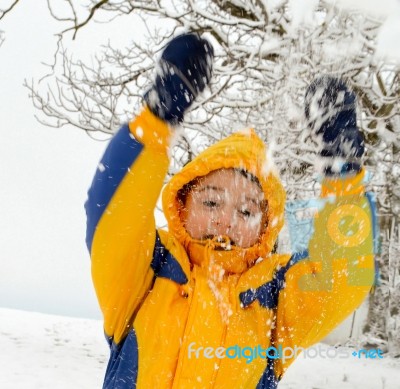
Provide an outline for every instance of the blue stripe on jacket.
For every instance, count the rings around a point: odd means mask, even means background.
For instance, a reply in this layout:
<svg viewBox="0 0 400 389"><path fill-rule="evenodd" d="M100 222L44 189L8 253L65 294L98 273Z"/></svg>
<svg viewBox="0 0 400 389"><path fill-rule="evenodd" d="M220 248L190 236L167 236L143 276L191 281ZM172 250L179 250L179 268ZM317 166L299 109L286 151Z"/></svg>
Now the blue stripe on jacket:
<svg viewBox="0 0 400 389"><path fill-rule="evenodd" d="M274 369L274 359L267 357L267 368L266 368L257 385L256 389L277 389L278 387L279 379L275 376Z"/></svg>
<svg viewBox="0 0 400 389"><path fill-rule="evenodd" d="M111 353L106 372L103 389L132 389L136 387L138 371L138 345L135 331L132 329L124 340L118 345L112 342L110 346L111 348Z"/></svg>
<svg viewBox="0 0 400 389"><path fill-rule="evenodd" d="M162 243L159 235L157 231L156 235L156 239L151 266L155 274L155 277L160 277L169 279L179 284L185 284L189 281L181 266L174 256L170 253Z"/></svg>
<svg viewBox="0 0 400 389"><path fill-rule="evenodd" d="M272 280L262 285L256 289L250 289L244 292L240 293L239 297L242 305L245 307L251 304L253 301L258 300L260 305L267 308L272 309L276 308L278 303L279 292L284 288L286 272L294 265L298 262L308 257L308 251L306 250L301 252L293 254L291 258L287 264L283 267L276 271L273 276Z"/></svg>
<svg viewBox="0 0 400 389"><path fill-rule="evenodd" d="M110 142L100 162L91 186L88 192L88 199L85 204L87 220L86 244L90 253L96 227L103 213L121 182L131 166L138 157L144 146L136 140L130 132L128 124L125 124L116 134Z"/></svg>
<svg viewBox="0 0 400 389"><path fill-rule="evenodd" d="M256 289L250 289L244 292L240 293L239 297L242 305L245 307L249 305L256 300L258 300L259 304L266 308L273 309L277 308L280 291L285 287L285 277L288 270L294 265L300 261L308 258L308 251L307 250L293 254L288 263L274 273L272 280L262 285ZM268 357L267 366L257 385L256 389L277 389L279 380L274 371L274 360Z"/></svg>
<svg viewBox="0 0 400 389"><path fill-rule="evenodd" d="M136 387L138 371L138 354L139 350L136 333L133 328L119 344L114 343L112 337L106 337L109 344L111 353L104 382L103 389L131 389ZM157 231L155 245L153 253L153 259L151 266L155 273L155 277L167 278L179 284L183 284L189 282L180 265L173 255L168 251L162 243Z"/></svg>

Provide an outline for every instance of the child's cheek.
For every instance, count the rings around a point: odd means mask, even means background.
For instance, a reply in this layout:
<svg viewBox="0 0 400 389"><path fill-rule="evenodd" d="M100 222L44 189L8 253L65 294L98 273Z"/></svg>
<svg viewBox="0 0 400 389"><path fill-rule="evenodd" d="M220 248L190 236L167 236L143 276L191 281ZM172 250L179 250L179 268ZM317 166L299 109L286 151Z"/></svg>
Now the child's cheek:
<svg viewBox="0 0 400 389"><path fill-rule="evenodd" d="M211 218L207 215L202 212L198 215L198 216L196 220L195 226L197 238L201 238L205 235L207 235L211 228Z"/></svg>
<svg viewBox="0 0 400 389"><path fill-rule="evenodd" d="M234 213L232 219L232 227L236 227L235 228L239 227L241 223L240 222L238 217L236 213Z"/></svg>

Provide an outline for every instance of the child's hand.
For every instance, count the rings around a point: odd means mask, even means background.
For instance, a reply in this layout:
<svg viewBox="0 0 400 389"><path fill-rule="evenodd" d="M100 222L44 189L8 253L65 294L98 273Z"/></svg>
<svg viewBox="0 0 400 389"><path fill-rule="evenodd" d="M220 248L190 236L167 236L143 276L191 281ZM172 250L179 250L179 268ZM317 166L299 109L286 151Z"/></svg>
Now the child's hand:
<svg viewBox="0 0 400 389"><path fill-rule="evenodd" d="M333 174L359 171L361 167L360 161L364 151L364 141L363 136L357 127L356 118L356 109L355 105L356 99L354 92L350 90L342 80L327 76L323 76L314 80L307 89L305 97L305 114L309 126L317 136L320 136L322 141L320 153L321 157L332 158L339 157L345 162L340 172L333 172L331 165L326 168L325 174Z"/></svg>
<svg viewBox="0 0 400 389"><path fill-rule="evenodd" d="M184 116L185 111L189 108L199 93L203 91L210 81L212 70L212 65L214 53L211 44L205 39L201 38L196 34L191 33L181 35L174 38L166 45L156 70L157 70L156 78L154 83L150 90L145 94L144 98L151 111L160 118L174 125L182 121Z"/></svg>

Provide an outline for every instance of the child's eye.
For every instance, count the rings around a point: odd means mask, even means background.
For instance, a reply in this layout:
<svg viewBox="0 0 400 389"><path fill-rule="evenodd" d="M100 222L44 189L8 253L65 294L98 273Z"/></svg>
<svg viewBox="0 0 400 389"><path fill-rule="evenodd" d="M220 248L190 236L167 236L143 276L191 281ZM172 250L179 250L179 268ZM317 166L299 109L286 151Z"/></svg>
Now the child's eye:
<svg viewBox="0 0 400 389"><path fill-rule="evenodd" d="M252 216L252 214L249 210L245 209L240 209L239 212L239 214L245 218L248 218Z"/></svg>
<svg viewBox="0 0 400 389"><path fill-rule="evenodd" d="M211 200L205 200L204 202L203 200L203 205L210 208L216 208L220 205L215 201Z"/></svg>

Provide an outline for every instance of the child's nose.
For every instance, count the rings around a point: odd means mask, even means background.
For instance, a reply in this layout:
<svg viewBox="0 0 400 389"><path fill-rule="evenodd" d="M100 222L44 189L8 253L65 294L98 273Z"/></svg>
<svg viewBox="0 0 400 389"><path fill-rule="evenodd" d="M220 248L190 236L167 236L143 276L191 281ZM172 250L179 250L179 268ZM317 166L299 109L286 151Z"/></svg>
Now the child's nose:
<svg viewBox="0 0 400 389"><path fill-rule="evenodd" d="M218 233L220 234L224 234L228 233L232 226L232 217L226 212L224 212L219 214L217 218L215 218L215 224L217 228Z"/></svg>

